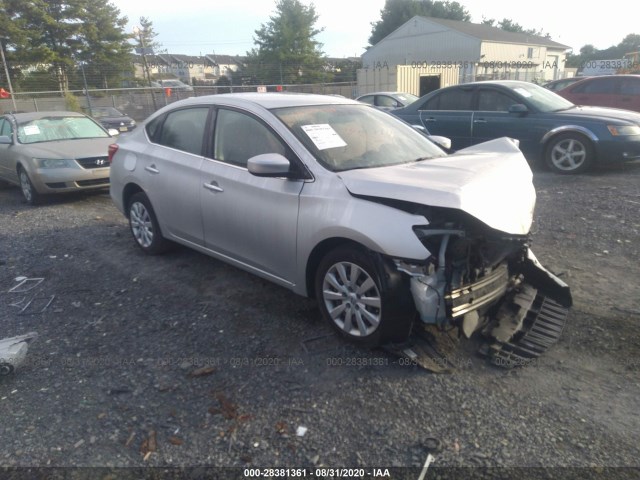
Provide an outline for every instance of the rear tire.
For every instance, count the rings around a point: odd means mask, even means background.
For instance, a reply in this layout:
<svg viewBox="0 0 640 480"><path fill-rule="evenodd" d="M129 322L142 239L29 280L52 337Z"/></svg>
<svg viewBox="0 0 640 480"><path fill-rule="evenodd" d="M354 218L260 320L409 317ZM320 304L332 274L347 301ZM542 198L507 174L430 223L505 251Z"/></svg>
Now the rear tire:
<svg viewBox="0 0 640 480"><path fill-rule="evenodd" d="M403 342L408 337L415 315L415 311L407 280L398 272L386 267L382 258L354 246L342 246L331 251L322 259L316 272L315 291L321 312L326 321L343 336L353 342L364 346L373 347L389 342Z"/></svg>
<svg viewBox="0 0 640 480"><path fill-rule="evenodd" d="M130 200L128 208L128 215L130 228L134 239L136 243L145 253L153 255L162 253L168 250L170 246L170 242L165 239L162 234L155 214L150 202L145 193L140 192L133 195Z"/></svg>

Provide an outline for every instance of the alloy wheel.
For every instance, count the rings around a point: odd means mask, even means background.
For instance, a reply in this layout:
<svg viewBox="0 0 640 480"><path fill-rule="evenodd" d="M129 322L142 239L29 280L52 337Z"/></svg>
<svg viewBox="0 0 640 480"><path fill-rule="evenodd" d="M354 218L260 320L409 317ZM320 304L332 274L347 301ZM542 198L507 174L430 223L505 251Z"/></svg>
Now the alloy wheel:
<svg viewBox="0 0 640 480"><path fill-rule="evenodd" d="M573 138L567 138L554 145L550 152L552 164L560 170L568 172L574 171L581 168L588 154L587 149L583 143Z"/></svg>
<svg viewBox="0 0 640 480"><path fill-rule="evenodd" d="M130 208L130 222L133 235L136 241L144 248L148 248L152 245L154 237L153 225L151 216L145 205L140 202L133 202Z"/></svg>
<svg viewBox="0 0 640 480"><path fill-rule="evenodd" d="M377 329L380 324L382 314L381 309L382 302L380 293L374 279L359 265L345 261L334 264L327 271L324 277L322 289L323 301L330 316L335 325L347 335L357 337L365 337L370 335Z"/></svg>
<svg viewBox="0 0 640 480"><path fill-rule="evenodd" d="M31 203L33 200L33 193L32 186L27 174L24 170L20 170L19 176L21 189L24 196L27 202Z"/></svg>

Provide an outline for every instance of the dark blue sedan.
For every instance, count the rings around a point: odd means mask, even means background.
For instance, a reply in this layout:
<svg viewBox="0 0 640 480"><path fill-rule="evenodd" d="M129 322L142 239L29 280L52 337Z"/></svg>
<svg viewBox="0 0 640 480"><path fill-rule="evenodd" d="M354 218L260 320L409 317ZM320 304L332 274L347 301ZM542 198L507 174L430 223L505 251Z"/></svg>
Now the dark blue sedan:
<svg viewBox="0 0 640 480"><path fill-rule="evenodd" d="M468 146L504 136L518 139L522 151L529 160L543 159L553 171L563 174L571 174L585 171L597 163L623 162L640 159L640 113L618 109L577 106L551 91L531 83L518 81L490 81L468 83L437 90L426 95L407 107L390 112L413 125L428 129L429 134L449 137L452 141L452 149L457 150Z"/></svg>

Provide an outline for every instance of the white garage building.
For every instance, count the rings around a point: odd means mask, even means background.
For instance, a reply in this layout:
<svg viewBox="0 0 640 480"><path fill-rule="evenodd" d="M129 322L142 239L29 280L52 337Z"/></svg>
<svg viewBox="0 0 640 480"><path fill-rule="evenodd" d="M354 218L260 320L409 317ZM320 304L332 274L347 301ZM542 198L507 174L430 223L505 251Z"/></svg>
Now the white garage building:
<svg viewBox="0 0 640 480"><path fill-rule="evenodd" d="M421 96L438 88L471 81L493 79L515 79L539 82L562 78L567 50L571 48L545 37L507 31L486 25L427 17L415 16L379 42L362 55L363 68L358 73L358 93L362 94L377 90L392 90L403 91Z"/></svg>

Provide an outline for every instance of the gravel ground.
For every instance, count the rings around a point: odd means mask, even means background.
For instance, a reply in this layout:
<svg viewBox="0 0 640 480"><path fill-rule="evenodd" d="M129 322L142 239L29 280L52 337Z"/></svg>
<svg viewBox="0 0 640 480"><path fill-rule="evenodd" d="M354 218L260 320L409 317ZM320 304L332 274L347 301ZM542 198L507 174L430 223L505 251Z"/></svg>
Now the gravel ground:
<svg viewBox="0 0 640 480"><path fill-rule="evenodd" d="M579 467L578 476L638 478L639 472L618 467L639 467L640 423L640 336L636 325L640 319L640 164L632 164L570 178L537 171L534 179L538 195L532 247L540 261L571 285L575 303L562 340L534 365L510 371L500 370L474 355L474 342L462 342L453 359L459 368L452 374L432 374L380 350L368 351L342 342L325 326L313 302L215 260L181 247L160 257L147 257L135 247L126 223L105 193L65 197L36 208L25 205L17 188L0 186L0 339L36 330L40 336L30 345L28 363L12 375L0 379L0 467L190 467L194 466L247 467L420 468L431 451L437 467L473 467L466 475L488 466L490 476L518 467ZM8 293L20 276L45 279L26 294ZM35 300L20 314L20 309L31 299Z"/></svg>

